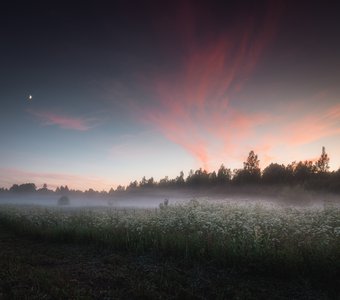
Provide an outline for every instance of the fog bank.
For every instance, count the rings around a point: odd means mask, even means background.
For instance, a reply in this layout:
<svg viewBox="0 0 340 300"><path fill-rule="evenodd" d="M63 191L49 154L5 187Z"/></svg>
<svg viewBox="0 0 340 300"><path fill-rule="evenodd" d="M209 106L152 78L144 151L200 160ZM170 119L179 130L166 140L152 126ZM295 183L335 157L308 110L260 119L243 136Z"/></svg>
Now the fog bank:
<svg viewBox="0 0 340 300"><path fill-rule="evenodd" d="M328 193L306 191L300 188L280 187L262 188L249 186L251 187L224 190L218 189L210 189L172 190L160 189L140 190L136 192L124 192L111 196L98 196L66 195L70 203L61 206L74 207L102 207L125 208L156 208L167 199L170 205L178 203L185 203L193 199L214 203L228 203L245 205L259 203L263 205L291 206L310 207L320 207L330 204L340 206L340 195ZM62 195L55 194L23 193L3 193L0 198L0 204L33 205L52 207L59 207L58 200Z"/></svg>

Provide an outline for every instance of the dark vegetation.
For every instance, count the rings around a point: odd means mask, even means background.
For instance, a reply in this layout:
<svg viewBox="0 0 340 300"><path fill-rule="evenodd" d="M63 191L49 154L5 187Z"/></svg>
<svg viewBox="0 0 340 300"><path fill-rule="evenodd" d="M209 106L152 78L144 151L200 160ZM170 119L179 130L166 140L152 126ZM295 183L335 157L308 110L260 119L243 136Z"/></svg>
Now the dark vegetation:
<svg viewBox="0 0 340 300"><path fill-rule="evenodd" d="M15 234L0 225L0 299L336 299L339 292L337 281L328 277L323 280L298 275L293 277L277 276L260 272L251 268L220 267L208 262L199 262L193 263L184 259L157 256L153 255L137 255L91 244L87 245L47 242L43 240L35 240Z"/></svg>
<svg viewBox="0 0 340 300"><path fill-rule="evenodd" d="M69 205L70 203L69 197L65 196L61 196L58 200L58 205Z"/></svg>
<svg viewBox="0 0 340 300"><path fill-rule="evenodd" d="M242 169L236 169L232 170L226 167L222 164L217 171L208 172L201 168L195 171L191 169L186 179L182 170L177 178L169 179L167 176L156 182L153 177L149 178L143 177L138 183L137 179L126 186L119 185L116 189L111 188L110 191L96 191L91 188L85 191L69 189L67 185L63 186L57 187L55 191L48 189L46 183L42 188L38 189L34 183L14 184L10 189L0 188L0 194L9 193L17 194L24 193L55 194L60 195L80 195L89 197L122 195L122 194L138 192L155 189L171 189L175 190L188 189L201 189L218 188L226 190L236 187L244 187L255 186L263 188L270 186L280 186L299 187L306 190L337 193L340 193L340 170L329 172L329 158L323 146L322 152L318 160L314 161L305 161L293 162L287 165L272 163L263 170L260 169L258 156L251 150L249 155Z"/></svg>

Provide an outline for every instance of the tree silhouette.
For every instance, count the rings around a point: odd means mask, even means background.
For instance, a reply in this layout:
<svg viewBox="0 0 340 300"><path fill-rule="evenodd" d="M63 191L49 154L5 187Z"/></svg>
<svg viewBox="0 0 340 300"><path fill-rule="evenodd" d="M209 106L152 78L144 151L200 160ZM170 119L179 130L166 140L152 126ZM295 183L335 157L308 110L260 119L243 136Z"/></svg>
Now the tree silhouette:
<svg viewBox="0 0 340 300"><path fill-rule="evenodd" d="M56 193L61 194L69 194L69 189L67 185L63 186L61 186L56 188Z"/></svg>
<svg viewBox="0 0 340 300"><path fill-rule="evenodd" d="M246 162L244 162L244 170L247 171L251 174L255 174L259 173L260 169L259 166L259 162L257 154L256 156L253 150L251 151L250 151Z"/></svg>
<svg viewBox="0 0 340 300"><path fill-rule="evenodd" d="M316 170L316 168L312 161L307 161L307 160L303 162L301 161L297 164L293 172L294 178L294 182L297 183L304 184L309 180L312 178L313 174L315 174Z"/></svg>
<svg viewBox="0 0 340 300"><path fill-rule="evenodd" d="M219 169L217 173L217 182L222 185L230 181L231 179L231 170L226 168L224 168L226 167L222 164Z"/></svg>
<svg viewBox="0 0 340 300"><path fill-rule="evenodd" d="M131 191L135 191L138 187L138 183L136 180L131 182L130 183L127 187L126 190Z"/></svg>
<svg viewBox="0 0 340 300"><path fill-rule="evenodd" d="M325 148L323 145L322 149L322 153L320 157L316 163L316 168L318 173L324 173L328 171L329 167L329 160L330 160L326 152L325 153Z"/></svg>
<svg viewBox="0 0 340 300"><path fill-rule="evenodd" d="M181 171L179 176L176 177L175 182L176 187L180 187L184 186L185 182L184 176L184 172L182 171Z"/></svg>
<svg viewBox="0 0 340 300"><path fill-rule="evenodd" d="M233 181L236 183L241 184L245 184L252 183L250 184L258 183L260 182L261 176L261 171L259 167L259 163L258 156L253 152L255 151L250 151L247 160L242 164L244 164L244 168L242 169L238 169L234 170L234 174Z"/></svg>
<svg viewBox="0 0 340 300"><path fill-rule="evenodd" d="M139 184L140 187L145 187L147 184L147 180L145 176L143 176L143 177Z"/></svg>
<svg viewBox="0 0 340 300"><path fill-rule="evenodd" d="M35 184L31 183L27 183L19 185L14 183L10 189L0 188L2 195L6 192L17 193L35 193L46 194L53 193L61 195L82 195L107 197L130 192L136 192L140 191L144 188L148 190L155 187L170 189L181 188L202 188L222 186L232 183L243 184L258 184L262 183L271 184L279 184L300 185L307 189L340 192L340 169L337 171L329 172L329 157L324 147L322 147L322 154L316 162L308 161L293 162L286 166L282 164L272 163L263 170L262 177L258 156L251 150L241 169L236 169L232 172L222 164L217 171L208 172L201 168L197 170L190 170L186 179L182 170L178 176L171 179L167 176L157 182L152 176L148 179L144 176L140 182L135 181L131 182L127 187L119 185L115 190L112 187L109 192L104 191L100 192L90 189L84 192L79 190L69 190L67 185L56 188L55 192L48 189L45 183L42 188L37 190Z"/></svg>
<svg viewBox="0 0 340 300"><path fill-rule="evenodd" d="M10 192L29 193L36 192L36 185L33 183L26 183L24 184L18 185L16 184L12 185L11 189L10 187Z"/></svg>
<svg viewBox="0 0 340 300"><path fill-rule="evenodd" d="M271 163L270 165L266 167L263 171L262 178L263 182L269 184L275 184L286 183L288 179L289 175L289 170L285 168L285 166L284 165L280 165L276 163Z"/></svg>
<svg viewBox="0 0 340 300"><path fill-rule="evenodd" d="M116 189L116 192L124 192L125 191L125 187L121 185L118 185Z"/></svg>

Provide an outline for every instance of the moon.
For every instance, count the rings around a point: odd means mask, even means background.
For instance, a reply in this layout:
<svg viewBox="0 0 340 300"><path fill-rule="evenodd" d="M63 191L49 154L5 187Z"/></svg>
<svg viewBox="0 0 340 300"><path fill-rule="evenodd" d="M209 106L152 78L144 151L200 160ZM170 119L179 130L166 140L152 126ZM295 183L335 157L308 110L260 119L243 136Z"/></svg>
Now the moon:
<svg viewBox="0 0 340 300"><path fill-rule="evenodd" d="M28 100L32 100L33 96L32 98L32 95L29 95L28 98Z"/></svg>

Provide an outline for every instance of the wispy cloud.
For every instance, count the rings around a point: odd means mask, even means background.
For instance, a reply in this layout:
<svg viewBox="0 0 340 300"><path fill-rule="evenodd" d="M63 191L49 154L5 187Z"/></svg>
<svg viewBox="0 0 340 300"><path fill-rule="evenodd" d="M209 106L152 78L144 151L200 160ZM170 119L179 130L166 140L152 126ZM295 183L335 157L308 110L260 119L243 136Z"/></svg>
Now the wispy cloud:
<svg viewBox="0 0 340 300"><path fill-rule="evenodd" d="M222 163L234 165L241 163L251 149L259 153L263 167L274 161L292 159L308 159L301 149L307 144L321 141L322 139L340 135L340 106L333 103L338 103L328 91L321 91L314 95L307 95L298 100L285 99L284 92L276 92L268 98L265 106L256 105L265 101L256 96L252 99L246 84L275 34L281 12L276 4L269 3L267 11L262 20L257 19L257 26L254 26L255 17L236 18L242 22L229 27L229 31L218 34L211 34L198 40L195 34L196 26L195 21L197 10L192 9L188 0L177 22L180 31L179 36L183 35L178 44L182 57L178 58L179 65L166 70L160 69L154 74L148 77L147 72L141 76L140 84L149 101L137 101L126 91L124 104L128 103L130 110L135 112L137 119L150 125L169 140L181 146L196 159L205 169L212 169ZM283 153L285 149L293 153ZM119 91L124 95L121 85Z"/></svg>
<svg viewBox="0 0 340 300"><path fill-rule="evenodd" d="M185 40L189 41L185 52L182 66L172 74L157 74L157 79L151 80L150 90L154 97L155 101L152 106L147 106L140 109L140 114L143 120L149 122L169 139L182 146L190 153L200 161L203 167L209 169L213 161L224 156L235 156L239 147L243 141L253 134L258 126L268 122L272 116L249 111L242 111L232 99L240 91L259 60L266 46L275 33L278 13L273 7L269 7L267 16L262 20L261 31L253 32L253 18L246 18L242 24L237 24L233 30L223 33L219 36L209 36L204 44L196 40L193 32L196 24L192 24L195 18L189 8L183 10L181 18L184 22L192 22L186 25Z"/></svg>
<svg viewBox="0 0 340 300"><path fill-rule="evenodd" d="M94 127L95 125L95 121L94 119L75 117L70 116L66 115L56 114L51 112L43 111L35 111L29 110L29 113L36 117L40 120L42 125L47 126L55 125L61 127L59 128L81 131L86 131Z"/></svg>
<svg viewBox="0 0 340 300"><path fill-rule="evenodd" d="M312 112L312 113L303 115L298 119L288 124L284 130L283 129L282 136L292 145L300 145L309 143L323 138L340 134L340 105L339 104L328 107L322 110Z"/></svg>

